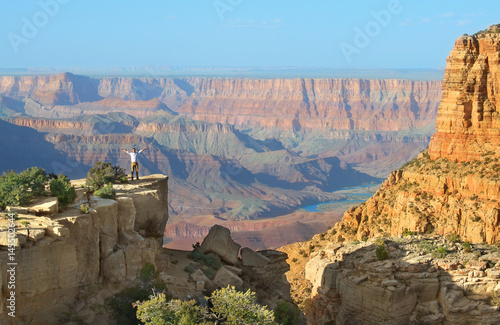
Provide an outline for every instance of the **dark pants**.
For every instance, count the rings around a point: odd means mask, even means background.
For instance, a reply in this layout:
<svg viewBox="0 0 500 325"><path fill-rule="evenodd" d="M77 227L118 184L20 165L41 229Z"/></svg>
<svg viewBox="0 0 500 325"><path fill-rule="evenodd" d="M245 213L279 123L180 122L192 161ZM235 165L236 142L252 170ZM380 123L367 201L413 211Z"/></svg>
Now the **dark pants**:
<svg viewBox="0 0 500 325"><path fill-rule="evenodd" d="M136 178L139 179L139 166L138 162L132 162L131 165L131 178L133 181L133 177L134 171L135 169L136 174Z"/></svg>

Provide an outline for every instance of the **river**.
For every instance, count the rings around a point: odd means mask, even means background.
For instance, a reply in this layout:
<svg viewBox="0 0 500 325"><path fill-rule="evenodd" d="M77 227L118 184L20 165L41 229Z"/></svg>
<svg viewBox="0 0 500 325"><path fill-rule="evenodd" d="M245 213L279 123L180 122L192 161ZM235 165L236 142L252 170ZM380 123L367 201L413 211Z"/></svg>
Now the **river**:
<svg viewBox="0 0 500 325"><path fill-rule="evenodd" d="M307 206L300 208L310 212L322 212L327 209L320 209L321 205L322 206L326 207L326 205L337 204L352 203L352 205L363 202L369 199L374 193L362 193L363 191L358 192L355 190L361 190L371 188L378 188L382 184L371 184L367 185L352 187L347 187L336 190L331 193L345 194L350 196L350 199L346 199L334 201L324 202L319 203Z"/></svg>

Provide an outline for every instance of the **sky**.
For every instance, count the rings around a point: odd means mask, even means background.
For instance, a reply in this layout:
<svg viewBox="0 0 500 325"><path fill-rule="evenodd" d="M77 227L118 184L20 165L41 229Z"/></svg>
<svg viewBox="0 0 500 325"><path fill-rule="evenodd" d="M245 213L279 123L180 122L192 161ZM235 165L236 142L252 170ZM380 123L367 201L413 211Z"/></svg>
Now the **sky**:
<svg viewBox="0 0 500 325"><path fill-rule="evenodd" d="M500 23L500 1L372 0L347 1L329 0L304 1L292 0L105 0L70 0L10 1L2 0L0 4L0 68L24 68L41 69L134 67L160 65L186 67L298 67L354 69L361 68L402 69L442 69L456 38L465 33L472 34L491 25Z"/></svg>

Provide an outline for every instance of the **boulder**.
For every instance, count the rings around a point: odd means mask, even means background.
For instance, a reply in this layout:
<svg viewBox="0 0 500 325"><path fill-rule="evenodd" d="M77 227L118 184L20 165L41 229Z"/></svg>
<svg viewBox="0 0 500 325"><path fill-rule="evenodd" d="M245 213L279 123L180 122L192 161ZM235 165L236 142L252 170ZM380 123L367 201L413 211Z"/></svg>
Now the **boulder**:
<svg viewBox="0 0 500 325"><path fill-rule="evenodd" d="M269 264L270 263L270 259L259 253L252 250L252 249L246 247L241 250L241 256L242 262L244 266L264 266Z"/></svg>
<svg viewBox="0 0 500 325"><path fill-rule="evenodd" d="M213 281L214 284L222 288L227 286L229 285L237 287L237 288L242 286L243 282L241 278L240 278L235 274L224 267L220 267L222 268L217 272Z"/></svg>
<svg viewBox="0 0 500 325"><path fill-rule="evenodd" d="M210 230L208 234L203 241L200 248L204 252L211 252L217 255L224 261L233 265L238 263L238 257L241 246L233 241L230 235L230 230L224 227L218 225L214 225Z"/></svg>
<svg viewBox="0 0 500 325"><path fill-rule="evenodd" d="M233 266L227 265L223 266L226 268L230 271L238 275L241 275L243 272L244 271L240 268Z"/></svg>

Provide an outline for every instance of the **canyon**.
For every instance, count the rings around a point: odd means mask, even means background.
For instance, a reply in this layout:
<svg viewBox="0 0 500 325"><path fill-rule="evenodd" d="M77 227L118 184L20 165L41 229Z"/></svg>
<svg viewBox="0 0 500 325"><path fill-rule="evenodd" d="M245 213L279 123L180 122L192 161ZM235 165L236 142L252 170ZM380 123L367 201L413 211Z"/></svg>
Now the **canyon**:
<svg viewBox="0 0 500 325"><path fill-rule="evenodd" d="M48 76L0 76L0 123L5 126L0 131L6 147L17 153L13 158L1 158L2 171L38 165L50 172L64 173L73 178L84 177L88 169L97 161L108 161L128 168L128 156L119 152L121 147L149 147L141 156L141 174L163 173L170 176L170 220L167 241L181 243L183 248L189 248L202 226L204 235L212 224L239 220L238 231L232 235L243 234L253 248L277 247L299 240L305 240L332 223L325 218L320 222L311 215L309 223L301 211L300 222L267 224L277 231L297 234L277 242L270 232L258 231L247 221L273 217L295 212L300 206L343 198L330 192L343 187L378 182L426 147L434 130L434 122L441 93L441 81L338 79L249 79L196 77L170 78L87 77L68 73ZM24 144L23 139L33 139Z"/></svg>

